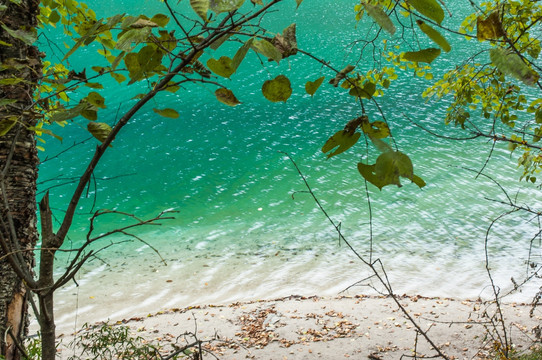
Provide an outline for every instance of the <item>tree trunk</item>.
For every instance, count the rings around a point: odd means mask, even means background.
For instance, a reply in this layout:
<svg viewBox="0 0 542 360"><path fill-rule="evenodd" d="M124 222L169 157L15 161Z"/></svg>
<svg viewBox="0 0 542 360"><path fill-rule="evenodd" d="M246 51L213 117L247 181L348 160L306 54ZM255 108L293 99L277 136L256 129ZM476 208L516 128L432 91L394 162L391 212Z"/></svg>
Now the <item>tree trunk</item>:
<svg viewBox="0 0 542 360"><path fill-rule="evenodd" d="M21 358L21 353L16 344L27 331L27 317L28 309L26 288L21 278L24 274L27 281L31 276L34 259L33 252L38 237L36 225L36 185L38 160L34 133L27 128L36 124L32 110L33 96L38 78L41 74L41 62L37 49L30 44L32 36L28 37L36 29L39 0L22 0L19 5L9 0L0 0L0 20L3 24L0 28L0 79L23 79L5 81L0 87L0 132L11 124L15 124L6 134L0 137L0 244L0 305L0 354L8 360L16 360ZM20 264L17 272L14 268L15 263Z"/></svg>

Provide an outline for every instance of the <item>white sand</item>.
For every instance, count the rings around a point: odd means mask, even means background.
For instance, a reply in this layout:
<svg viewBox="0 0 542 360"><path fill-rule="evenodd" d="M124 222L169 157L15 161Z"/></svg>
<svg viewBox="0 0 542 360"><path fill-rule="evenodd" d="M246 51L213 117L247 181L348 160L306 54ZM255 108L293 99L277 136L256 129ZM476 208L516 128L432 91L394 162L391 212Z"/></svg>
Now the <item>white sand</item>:
<svg viewBox="0 0 542 360"><path fill-rule="evenodd" d="M433 356L435 352L390 298L370 296L354 296L330 298L292 296L273 300L248 302L221 306L200 306L169 310L158 313L123 319L116 319L116 324L129 326L135 336L140 336L163 347L164 353L171 349L171 344L182 346L194 339L190 336L179 336L187 332L195 332L199 340L205 341L204 349L223 359L339 359L343 358L370 359L398 359L403 355L412 356L416 350L418 355ZM441 350L452 359L485 359L494 345L491 336L497 336L496 329L489 322L495 313L495 306L478 301L415 297L401 297L400 301L410 314ZM542 312L538 309L529 317L530 305L510 303L503 306L507 334L513 341L518 351L524 351L534 344L535 337L532 331L542 321ZM74 337L62 334L59 352L63 359L74 353L65 347ZM497 328L501 335L503 329Z"/></svg>

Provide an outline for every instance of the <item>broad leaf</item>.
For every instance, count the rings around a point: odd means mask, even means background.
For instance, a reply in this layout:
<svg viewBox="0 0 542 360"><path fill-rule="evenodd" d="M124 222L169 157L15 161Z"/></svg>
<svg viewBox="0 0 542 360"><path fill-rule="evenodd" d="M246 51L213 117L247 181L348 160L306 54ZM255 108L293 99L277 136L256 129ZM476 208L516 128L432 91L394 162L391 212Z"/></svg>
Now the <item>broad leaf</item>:
<svg viewBox="0 0 542 360"><path fill-rule="evenodd" d="M86 86L93 89L102 89L104 88L102 84L100 83L88 82L84 84Z"/></svg>
<svg viewBox="0 0 542 360"><path fill-rule="evenodd" d="M253 41L253 39L250 39L237 51L232 60L232 66L235 72L238 68L245 57L247 53L250 48Z"/></svg>
<svg viewBox="0 0 542 360"><path fill-rule="evenodd" d="M429 48L414 52L407 52L403 53L403 58L409 61L416 62L422 62L429 63L429 64L435 60L441 53L441 50L436 48Z"/></svg>
<svg viewBox="0 0 542 360"><path fill-rule="evenodd" d="M126 78L123 74L111 72L110 74L119 84L126 80Z"/></svg>
<svg viewBox="0 0 542 360"><path fill-rule="evenodd" d="M55 9L54 11L52 11L48 18L49 22L53 23L54 24L58 23L58 20L59 22L61 18L59 14Z"/></svg>
<svg viewBox="0 0 542 360"><path fill-rule="evenodd" d="M421 187L425 186L425 182L413 173L413 167L412 162L406 154L398 151L394 151L390 152L384 152L378 157L374 165L367 165L362 163L358 163L358 170L363 177L381 190L384 186L393 185L401 186L400 177L404 177L409 179L421 188Z"/></svg>
<svg viewBox="0 0 542 360"><path fill-rule="evenodd" d="M444 11L440 5L436 0L407 0L407 3L413 7L419 12L423 15L435 21L440 25L444 18Z"/></svg>
<svg viewBox="0 0 542 360"><path fill-rule="evenodd" d="M363 84L363 87L355 86L351 87L349 94L356 97L370 99L376 91L376 86L373 82L368 81Z"/></svg>
<svg viewBox="0 0 542 360"><path fill-rule="evenodd" d="M423 32L434 42L443 50L448 53L451 49L451 47L447 40L436 30L424 22L420 20L416 20L417 24L422 31Z"/></svg>
<svg viewBox="0 0 542 360"><path fill-rule="evenodd" d="M190 0L190 4L192 8L198 16L200 16L204 22L208 22L207 14L210 4L210 0Z"/></svg>
<svg viewBox="0 0 542 360"><path fill-rule="evenodd" d="M134 44L137 45L146 41L151 33L150 27L145 27L141 28L137 28L131 29L123 33L118 40L115 46L119 50L128 52L133 49L132 43L136 43Z"/></svg>
<svg viewBox="0 0 542 360"><path fill-rule="evenodd" d="M214 50L216 50L234 34L230 33L220 37L212 43L211 42L210 48Z"/></svg>
<svg viewBox="0 0 542 360"><path fill-rule="evenodd" d="M346 130L340 130L328 139L322 148L322 152L326 153L336 148L338 148L332 152L327 155L328 158L339 154L349 149L360 139L361 133L357 132L351 133Z"/></svg>
<svg viewBox="0 0 542 360"><path fill-rule="evenodd" d="M230 78L230 77L235 71L232 61L233 60L226 56L223 56L216 60L212 58L207 61L207 67L213 72L218 75L226 78Z"/></svg>
<svg viewBox="0 0 542 360"><path fill-rule="evenodd" d="M49 119L50 122L61 122L69 120L74 118L80 115L82 111L86 110L91 108L91 105L84 101L83 101L73 108L69 109L64 109L54 112L52 116Z"/></svg>
<svg viewBox="0 0 542 360"><path fill-rule="evenodd" d="M176 119L177 118L180 116L178 112L176 110L168 108L162 109L158 109L154 108L153 111L163 117Z"/></svg>
<svg viewBox="0 0 542 360"><path fill-rule="evenodd" d="M485 20L481 17L477 17L477 39L480 41L497 39L504 36L504 32L498 11L493 11Z"/></svg>
<svg viewBox="0 0 542 360"><path fill-rule="evenodd" d="M305 85L305 89L307 93L308 94L312 96L314 95L317 90L321 85L323 82L325 78L325 76L323 76L314 81L308 81Z"/></svg>
<svg viewBox="0 0 542 360"><path fill-rule="evenodd" d="M167 15L161 14L156 14L149 20L161 27L164 27L169 23L170 19Z"/></svg>
<svg viewBox="0 0 542 360"><path fill-rule="evenodd" d="M517 54L502 48L494 48L490 50L490 57L491 61L503 74L511 76L521 81L526 85L530 86L534 86L539 79L539 74L530 68Z"/></svg>
<svg viewBox="0 0 542 360"><path fill-rule="evenodd" d="M88 120L92 121L96 121L98 117L97 112L96 110L92 109L84 109L86 110L82 110L80 114L82 116Z"/></svg>
<svg viewBox="0 0 542 360"><path fill-rule="evenodd" d="M390 130L388 126L385 122L381 121L376 121L371 123L368 121L364 121L361 125L362 130L366 134L372 139L380 139L388 137L390 134Z"/></svg>
<svg viewBox="0 0 542 360"><path fill-rule="evenodd" d="M378 138L372 137L370 137L370 139L373 144L381 153L393 151L392 147L389 144Z"/></svg>
<svg viewBox="0 0 542 360"><path fill-rule="evenodd" d="M288 78L283 75L279 75L274 79L265 81L262 87L262 92L265 98L272 102L278 102L282 101L286 102L286 100L292 95L292 90L290 82Z"/></svg>
<svg viewBox="0 0 542 360"><path fill-rule="evenodd" d="M99 93L95 92L90 92L87 97L88 102L93 105L99 108L105 109L106 108L105 104L105 100Z"/></svg>
<svg viewBox="0 0 542 360"><path fill-rule="evenodd" d="M396 31L396 28L387 14L379 5L375 5L368 3L362 3L367 13L382 29L386 31L392 35L394 35Z"/></svg>
<svg viewBox="0 0 542 360"><path fill-rule="evenodd" d="M110 133L112 129L111 128L108 124L99 122L88 122L87 127L88 131L98 140L103 143L106 140Z"/></svg>
<svg viewBox="0 0 542 360"><path fill-rule="evenodd" d="M215 91L215 95L217 99L217 100L229 106L235 106L241 104L241 103L235 96L231 90L224 88L220 88Z"/></svg>
<svg viewBox="0 0 542 360"><path fill-rule="evenodd" d="M70 49L65 55L62 60L63 61L65 60L72 54L81 46L86 43L87 40L93 37L100 26L102 26L102 21L100 20L95 23L85 34L85 35L80 38Z"/></svg>
<svg viewBox="0 0 542 360"><path fill-rule="evenodd" d="M271 59L279 63L282 58L281 52L269 41L265 39L260 40L254 40L251 46L254 51L261 54L269 59Z"/></svg>

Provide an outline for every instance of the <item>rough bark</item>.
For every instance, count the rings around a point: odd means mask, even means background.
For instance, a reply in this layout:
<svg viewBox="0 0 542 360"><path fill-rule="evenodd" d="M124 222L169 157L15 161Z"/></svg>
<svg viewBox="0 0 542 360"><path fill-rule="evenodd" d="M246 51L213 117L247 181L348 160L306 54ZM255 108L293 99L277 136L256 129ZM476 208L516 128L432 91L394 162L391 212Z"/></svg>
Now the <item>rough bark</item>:
<svg viewBox="0 0 542 360"><path fill-rule="evenodd" d="M0 26L0 40L12 46L0 45L0 79L20 78L26 81L8 85L0 85L0 100L16 100L16 102L0 106L0 124L7 119L13 119L17 121L15 125L6 135L0 137L0 242L4 242L0 248L0 354L9 360L20 359L21 353L15 343L26 333L28 307L25 283L20 277L25 274L27 281L31 274L34 260L33 251L38 238L36 224L36 185L38 160L34 133L27 128L36 122L32 113L33 94L41 68L41 63L37 49L22 41ZM14 31L21 30L27 31L36 28L39 0L24 0L18 5L8 0L0 0L0 4L6 7L0 14L0 20L4 26ZM14 271L13 264L19 263L19 273Z"/></svg>

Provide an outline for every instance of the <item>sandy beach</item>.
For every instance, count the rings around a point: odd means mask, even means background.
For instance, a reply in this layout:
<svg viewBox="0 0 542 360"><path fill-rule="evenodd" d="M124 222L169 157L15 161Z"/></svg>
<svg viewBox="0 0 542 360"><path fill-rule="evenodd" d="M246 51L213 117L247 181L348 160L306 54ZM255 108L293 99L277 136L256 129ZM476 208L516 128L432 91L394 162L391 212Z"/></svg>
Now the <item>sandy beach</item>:
<svg viewBox="0 0 542 360"><path fill-rule="evenodd" d="M291 296L276 299L234 303L227 305L207 305L178 308L121 319L111 319L110 324L129 327L132 336L140 336L147 341L160 347L163 356L196 340L202 341L203 357L225 359L339 359L345 358L368 359L398 359L415 355L429 357L437 354L390 297L358 295L337 297ZM418 296L401 296L399 300L410 315L437 346L451 359L488 359L496 341L503 333L502 326L493 322L496 308L492 303L473 300L458 300L446 298L430 298ZM537 342L536 331L542 320L541 309L532 310L528 304L508 303L502 306L507 335L518 352L526 351ZM59 336L59 355L62 360L75 353L66 347L75 337L66 333Z"/></svg>

